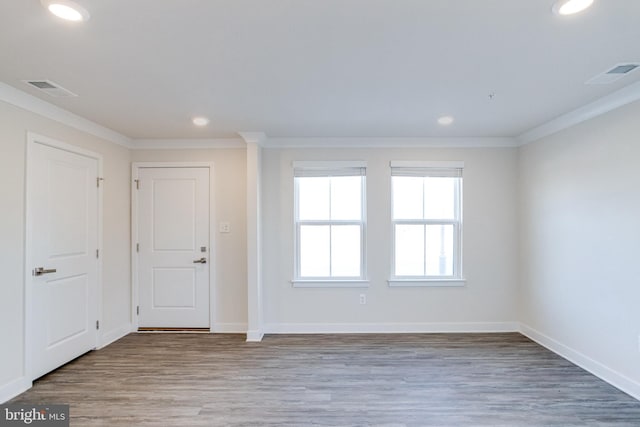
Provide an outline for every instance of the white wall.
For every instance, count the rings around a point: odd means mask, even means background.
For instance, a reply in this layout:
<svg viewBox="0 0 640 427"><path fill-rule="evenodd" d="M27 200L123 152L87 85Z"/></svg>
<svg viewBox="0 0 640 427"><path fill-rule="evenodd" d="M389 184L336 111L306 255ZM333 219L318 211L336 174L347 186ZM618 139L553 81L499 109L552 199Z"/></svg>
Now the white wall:
<svg viewBox="0 0 640 427"><path fill-rule="evenodd" d="M265 332L312 331L511 330L516 319L517 243L516 193L517 179L517 150L513 148L457 149L280 149L263 149L263 279ZM367 243L369 288L335 289L293 288L291 282L293 275L293 179L292 164L293 160L367 160ZM465 162L464 187L463 263L467 286L458 288L390 288L387 283L390 273L391 245L389 160L419 160L460 160ZM367 305L359 305L359 296L363 292L367 297Z"/></svg>
<svg viewBox="0 0 640 427"><path fill-rule="evenodd" d="M132 150L132 158L133 162L214 162L214 181L215 217L216 223L223 221L230 222L231 232L227 234L215 233L215 261L213 265L215 272L215 295L216 299L214 331L221 332L245 332L247 327L247 253L246 190L246 149L236 149L165 150Z"/></svg>
<svg viewBox="0 0 640 427"><path fill-rule="evenodd" d="M24 256L26 135L30 131L102 154L104 162L104 194L103 289L103 319L100 336L108 339L129 330L130 319L129 304L130 298L129 243L130 222L129 217L129 150L0 101L0 193L2 197L0 212L0 268L1 274L0 295L0 394L0 402L5 399L3 394L18 390L24 374L24 277L25 265Z"/></svg>
<svg viewBox="0 0 640 427"><path fill-rule="evenodd" d="M521 148L519 157L521 229L520 317L527 334L640 398L640 253L640 101Z"/></svg>

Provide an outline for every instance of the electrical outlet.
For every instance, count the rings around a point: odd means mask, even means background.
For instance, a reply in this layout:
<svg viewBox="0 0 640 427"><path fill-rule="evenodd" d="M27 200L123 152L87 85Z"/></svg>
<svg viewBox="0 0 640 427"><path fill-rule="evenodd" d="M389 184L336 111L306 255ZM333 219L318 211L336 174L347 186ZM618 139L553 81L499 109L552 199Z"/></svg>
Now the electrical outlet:
<svg viewBox="0 0 640 427"><path fill-rule="evenodd" d="M220 222L219 225L219 232L222 233L230 233L230 223L228 222Z"/></svg>
<svg viewBox="0 0 640 427"><path fill-rule="evenodd" d="M359 303L362 305L366 304L366 295L364 294L360 294L359 299Z"/></svg>

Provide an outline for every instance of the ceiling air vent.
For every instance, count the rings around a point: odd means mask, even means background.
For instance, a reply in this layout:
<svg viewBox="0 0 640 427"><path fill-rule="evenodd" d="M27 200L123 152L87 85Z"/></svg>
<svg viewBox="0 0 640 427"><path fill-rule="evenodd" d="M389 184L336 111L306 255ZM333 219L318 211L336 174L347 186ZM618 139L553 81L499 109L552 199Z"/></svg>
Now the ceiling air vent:
<svg viewBox="0 0 640 427"><path fill-rule="evenodd" d="M585 84L609 84L614 82L618 80L632 72L640 67L640 63L629 63L617 64L612 68L588 80Z"/></svg>
<svg viewBox="0 0 640 427"><path fill-rule="evenodd" d="M22 80L27 84L53 97L76 97L76 94L64 88L56 83L49 80Z"/></svg>

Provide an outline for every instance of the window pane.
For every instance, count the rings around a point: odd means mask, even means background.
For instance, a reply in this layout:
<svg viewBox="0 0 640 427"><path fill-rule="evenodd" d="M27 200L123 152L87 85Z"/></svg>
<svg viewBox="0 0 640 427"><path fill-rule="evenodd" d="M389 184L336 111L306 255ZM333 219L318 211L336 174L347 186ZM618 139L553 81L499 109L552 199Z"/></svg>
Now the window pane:
<svg viewBox="0 0 640 427"><path fill-rule="evenodd" d="M453 276L453 225L426 225L426 275L431 276Z"/></svg>
<svg viewBox="0 0 640 427"><path fill-rule="evenodd" d="M424 225L395 225L395 276L424 276L425 268L424 239L425 231Z"/></svg>
<svg viewBox="0 0 640 427"><path fill-rule="evenodd" d="M393 206L393 219L423 219L423 182L424 178L420 177L412 177L392 176Z"/></svg>
<svg viewBox="0 0 640 427"><path fill-rule="evenodd" d="M298 190L299 218L302 220L329 220L329 204L330 200L329 191L329 177L297 177Z"/></svg>
<svg viewBox="0 0 640 427"><path fill-rule="evenodd" d="M331 177L331 220L360 220L362 211L361 206L362 177L358 176Z"/></svg>
<svg viewBox="0 0 640 427"><path fill-rule="evenodd" d="M331 231L331 254L332 276L343 277L360 277L361 273L360 271L361 263L360 255L361 237L361 233L360 226L349 225L347 226L332 226Z"/></svg>
<svg viewBox="0 0 640 427"><path fill-rule="evenodd" d="M427 177L425 180L424 192L425 202L425 219L455 219L454 211L455 207L455 186L458 178L436 177Z"/></svg>
<svg viewBox="0 0 640 427"><path fill-rule="evenodd" d="M330 226L300 226L300 277L328 277L330 274Z"/></svg>

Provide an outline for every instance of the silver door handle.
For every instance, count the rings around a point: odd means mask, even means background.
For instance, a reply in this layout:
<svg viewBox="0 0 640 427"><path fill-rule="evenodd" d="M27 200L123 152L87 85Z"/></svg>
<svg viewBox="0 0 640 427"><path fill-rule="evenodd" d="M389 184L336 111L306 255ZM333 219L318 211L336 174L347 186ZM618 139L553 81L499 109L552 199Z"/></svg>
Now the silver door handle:
<svg viewBox="0 0 640 427"><path fill-rule="evenodd" d="M193 263L197 263L206 264L207 262L206 258L203 257L197 260L194 260Z"/></svg>
<svg viewBox="0 0 640 427"><path fill-rule="evenodd" d="M46 269L42 267L38 267L38 268L33 269L32 274L35 276L40 276L44 274L54 273L58 271L55 269Z"/></svg>

